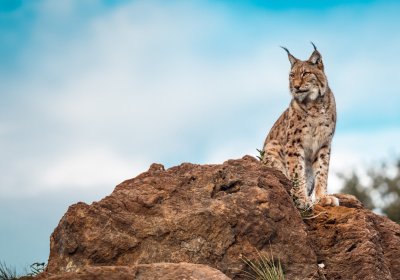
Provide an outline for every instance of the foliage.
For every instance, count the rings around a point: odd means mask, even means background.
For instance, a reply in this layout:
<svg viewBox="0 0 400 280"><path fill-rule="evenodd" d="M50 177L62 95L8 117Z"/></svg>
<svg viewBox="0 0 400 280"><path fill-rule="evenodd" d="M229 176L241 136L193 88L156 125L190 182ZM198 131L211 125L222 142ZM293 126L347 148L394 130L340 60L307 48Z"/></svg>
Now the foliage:
<svg viewBox="0 0 400 280"><path fill-rule="evenodd" d="M26 275L31 276L36 276L43 272L45 272L44 271L46 267L46 263L39 263L37 262L30 265L30 269L31 271Z"/></svg>
<svg viewBox="0 0 400 280"><path fill-rule="evenodd" d="M244 271L244 275L249 279L256 280L284 280L284 273L281 264L279 260L276 262L273 257L272 252L268 256L257 251L259 257L258 260L251 260L243 256L241 258L247 265L250 268L251 272Z"/></svg>
<svg viewBox="0 0 400 280"><path fill-rule="evenodd" d="M1 262L0 263L0 280L13 280L17 279L16 269L8 266L5 263Z"/></svg>
<svg viewBox="0 0 400 280"><path fill-rule="evenodd" d="M2 262L0 262L0 280L16 280L22 277L25 279L25 277L33 277L37 276L43 272L45 272L44 271L46 267L46 263L39 263L37 262L32 264L29 268L29 272L25 272L26 275L20 276L17 275L15 267L11 267Z"/></svg>
<svg viewBox="0 0 400 280"><path fill-rule="evenodd" d="M255 149L258 151L259 155L256 157L261 161L262 161L264 157L265 153L265 150L263 150Z"/></svg>
<svg viewBox="0 0 400 280"><path fill-rule="evenodd" d="M382 213L388 216L392 220L400 224L400 159L395 162L389 163L384 162L378 166L368 168L364 178L354 171L350 175L338 174L343 180L344 182L341 192L354 195L368 208Z"/></svg>

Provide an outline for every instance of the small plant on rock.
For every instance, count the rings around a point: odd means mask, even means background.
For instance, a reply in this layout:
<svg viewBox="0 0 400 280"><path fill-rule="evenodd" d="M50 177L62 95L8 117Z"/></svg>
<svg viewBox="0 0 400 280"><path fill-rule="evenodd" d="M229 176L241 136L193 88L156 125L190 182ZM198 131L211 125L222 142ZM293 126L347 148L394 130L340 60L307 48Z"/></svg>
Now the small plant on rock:
<svg viewBox="0 0 400 280"><path fill-rule="evenodd" d="M40 263L36 262L31 265L30 266L30 272L26 275L34 277L38 275L44 272L44 271L46 267L46 263Z"/></svg>
<svg viewBox="0 0 400 280"><path fill-rule="evenodd" d="M244 276L249 279L256 280L284 280L284 273L279 259L276 263L273 256L271 251L268 256L257 251L259 258L256 260L251 260L246 257L242 256L241 258L246 264L250 268L250 272L244 271Z"/></svg>
<svg viewBox="0 0 400 280"><path fill-rule="evenodd" d="M0 280L13 280L17 279L16 269L8 266L5 263L1 262L0 263Z"/></svg>
<svg viewBox="0 0 400 280"><path fill-rule="evenodd" d="M258 151L259 155L256 157L261 161L262 161L264 157L265 153L265 151L263 150L255 149Z"/></svg>

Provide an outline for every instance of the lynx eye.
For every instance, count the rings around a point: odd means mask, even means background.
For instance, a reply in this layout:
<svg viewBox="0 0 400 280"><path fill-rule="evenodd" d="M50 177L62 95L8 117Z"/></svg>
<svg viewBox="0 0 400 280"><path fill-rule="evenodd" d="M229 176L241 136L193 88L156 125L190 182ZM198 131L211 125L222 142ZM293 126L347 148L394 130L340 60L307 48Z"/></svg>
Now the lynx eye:
<svg viewBox="0 0 400 280"><path fill-rule="evenodd" d="M294 77L294 73L292 72L290 72L289 75L292 79Z"/></svg>
<svg viewBox="0 0 400 280"><path fill-rule="evenodd" d="M303 77L307 76L311 74L310 72L305 72L302 74Z"/></svg>

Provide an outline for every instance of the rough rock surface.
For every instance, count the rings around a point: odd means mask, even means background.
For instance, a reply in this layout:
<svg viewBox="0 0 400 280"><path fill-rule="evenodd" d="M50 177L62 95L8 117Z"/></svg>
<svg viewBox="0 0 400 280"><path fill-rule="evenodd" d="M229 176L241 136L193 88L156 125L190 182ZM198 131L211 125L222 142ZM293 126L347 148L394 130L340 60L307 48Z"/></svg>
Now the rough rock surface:
<svg viewBox="0 0 400 280"><path fill-rule="evenodd" d="M116 280L161 280L159 279L168 280L186 279L191 280L229 280L229 278L221 272L208 266L196 264L184 263L159 263L155 264L143 264L132 266L100 266L102 267L89 266L85 267L78 272L67 272L52 276L47 276L47 280Z"/></svg>
<svg viewBox="0 0 400 280"><path fill-rule="evenodd" d="M338 195L342 204L338 207L317 207L311 217L303 220L288 194L291 184L280 172L263 166L254 158L247 156L238 160L230 160L220 165L196 165L187 163L165 170L162 165L153 164L148 171L117 186L111 195L90 205L79 203L70 207L51 236L50 256L46 275L69 272L82 273L92 273L115 271L134 271L138 264L177 263L181 262L203 264L219 270L233 279L242 279L242 271L247 269L240 256L256 260L258 251L265 252L281 262L287 279L400 279L400 226L367 210L352 196ZM128 278L133 279L154 279L150 278Z"/></svg>
<svg viewBox="0 0 400 280"><path fill-rule="evenodd" d="M325 208L318 206L314 209L315 218L305 220L308 226L308 234L311 240L314 250L317 254L318 263L323 263L325 267L323 273L327 279L361 279L369 280L400 279L400 225L384 217L379 216L364 208L360 202L353 196L347 195L335 195L340 199L342 206L329 208Z"/></svg>

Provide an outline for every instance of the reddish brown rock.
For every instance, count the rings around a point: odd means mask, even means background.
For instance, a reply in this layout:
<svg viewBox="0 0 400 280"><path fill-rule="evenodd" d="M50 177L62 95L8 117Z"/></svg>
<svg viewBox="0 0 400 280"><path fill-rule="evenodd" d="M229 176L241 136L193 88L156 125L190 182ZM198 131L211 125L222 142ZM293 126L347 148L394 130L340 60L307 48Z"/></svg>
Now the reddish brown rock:
<svg viewBox="0 0 400 280"><path fill-rule="evenodd" d="M361 203L353 196L347 195L336 195L342 203L342 206L327 208L317 206L314 210L316 218L306 220L308 227L308 232L318 259L318 263L324 264L323 273L327 279L360 279L371 280L400 279L400 226L386 218L375 214L367 209L363 208Z"/></svg>
<svg viewBox="0 0 400 280"><path fill-rule="evenodd" d="M231 279L219 271L210 267L204 265L185 263L158 263L156 264L142 264L129 267L127 266L100 266L96 267L92 266L85 267L76 272L67 272L52 276L47 275L47 279L44 274L41 279L54 280L124 280L130 280L134 279L139 280L175 280L179 279L202 280L228 280Z"/></svg>
<svg viewBox="0 0 400 280"><path fill-rule="evenodd" d="M79 203L70 207L51 236L50 256L46 275L88 275L78 279L97 279L92 275L119 275L126 272L131 274L144 264L161 265L155 263L192 263L203 264L217 269L233 279L244 279L241 271L247 269L240 256L257 259L257 250L272 255L281 262L287 279L343 279L400 279L400 226L386 218L379 216L364 208L361 203L352 196L338 195L341 203L339 207L315 207L314 213L303 221L288 193L292 184L279 172L262 166L256 159L247 156L239 160L230 160L220 165L196 165L187 163L165 170L161 164L153 164L148 171L117 186L111 195L91 205ZM134 277L128 279L155 279Z"/></svg>
<svg viewBox="0 0 400 280"><path fill-rule="evenodd" d="M103 266L126 266L144 263L179 262L206 264L221 271L230 277L238 278L245 266L240 256L255 257L257 250L269 252L273 252L275 259L280 259L289 279L303 279L317 274L316 255L309 245L304 224L285 188L290 188L290 182L279 172L262 166L253 158L248 156L239 160L230 160L221 165L196 165L187 163L166 170L160 165L153 164L148 172L142 174L117 186L113 193L99 202L88 205L81 202L70 207L51 236L51 249L47 272L54 273L69 271L75 271L86 265Z"/></svg>

